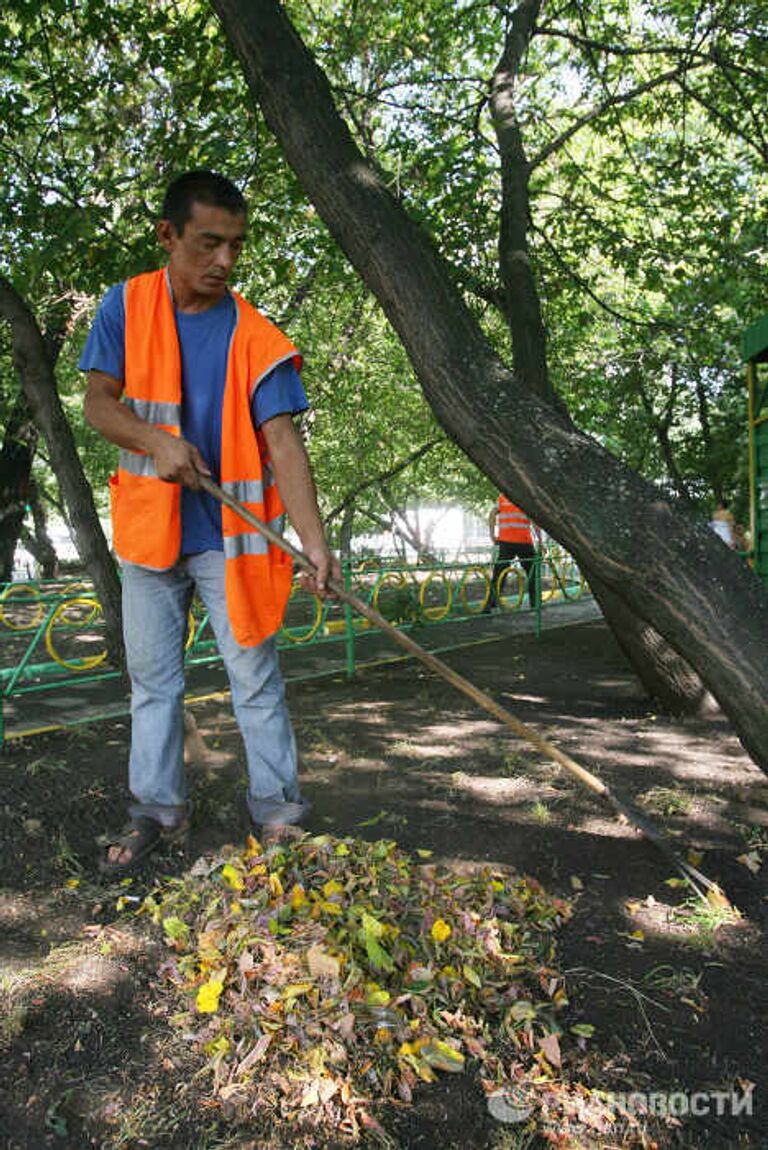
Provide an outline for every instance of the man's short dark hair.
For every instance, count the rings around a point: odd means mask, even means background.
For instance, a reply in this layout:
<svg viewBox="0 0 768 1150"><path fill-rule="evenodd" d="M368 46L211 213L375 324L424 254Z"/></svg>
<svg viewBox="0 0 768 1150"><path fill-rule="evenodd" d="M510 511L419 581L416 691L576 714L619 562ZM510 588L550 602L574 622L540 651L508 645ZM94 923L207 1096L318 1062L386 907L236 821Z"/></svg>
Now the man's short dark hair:
<svg viewBox="0 0 768 1150"><path fill-rule="evenodd" d="M171 221L178 235L182 234L187 221L191 218L193 204L198 203L225 209L233 214L247 214L247 205L244 197L237 187L228 179L211 171L200 169L187 172L176 178L169 186L165 194L162 207L162 218Z"/></svg>

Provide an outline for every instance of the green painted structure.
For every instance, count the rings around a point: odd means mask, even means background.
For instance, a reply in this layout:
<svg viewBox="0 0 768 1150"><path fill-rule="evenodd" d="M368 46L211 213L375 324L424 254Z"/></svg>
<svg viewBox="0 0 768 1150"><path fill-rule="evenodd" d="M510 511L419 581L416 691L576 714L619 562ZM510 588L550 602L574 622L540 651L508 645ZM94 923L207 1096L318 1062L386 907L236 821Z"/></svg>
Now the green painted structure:
<svg viewBox="0 0 768 1150"><path fill-rule="evenodd" d="M754 571L768 585L768 314L761 317L744 332L742 343L743 358L747 367L749 451L751 530Z"/></svg>

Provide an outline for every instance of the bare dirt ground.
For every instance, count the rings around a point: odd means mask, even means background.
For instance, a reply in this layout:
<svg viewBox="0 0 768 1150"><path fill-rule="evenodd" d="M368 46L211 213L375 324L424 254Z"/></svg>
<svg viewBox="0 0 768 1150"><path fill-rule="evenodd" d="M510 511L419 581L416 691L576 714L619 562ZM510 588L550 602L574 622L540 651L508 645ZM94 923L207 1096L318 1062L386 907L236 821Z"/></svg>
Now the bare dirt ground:
<svg viewBox="0 0 768 1150"><path fill-rule="evenodd" d="M659 821L740 910L739 918L695 902L661 854L552 764L440 681L406 661L368 670L351 683L341 678L293 684L289 689L314 833L395 839L405 850L429 849L439 861L487 862L510 867L574 902L573 915L558 937L558 968L567 978L569 1022L593 1024L595 1034L564 1057L563 1075L609 1092L676 1095L683 1112L674 1123L648 1124L648 1143L664 1147L760 1147L766 1145L765 929L768 913L762 858L768 848L768 781L744 754L723 716L684 722L664 717L644 698L603 624L594 622L533 635L508 636L451 653L445 660ZM332 1135L279 1133L266 1114L259 1128L241 1126L213 1099L206 1067L168 1024L170 1005L156 974L163 948L146 923L116 909L121 895L138 900L161 874L181 874L193 859L246 835L240 743L226 702L213 701L194 708L208 756L190 767L195 805L190 850L153 860L148 874L126 885L103 885L98 876L99 837L121 823L129 729L122 719L7 744L0 762L0 1145L5 1150L80 1147L224 1150L249 1147L334 1146ZM413 1106L388 1109L378 1116L393 1147L518 1150L539 1145L534 1137L493 1120L470 1069L419 1089ZM752 1089L751 1106L733 1115L731 1097Z"/></svg>

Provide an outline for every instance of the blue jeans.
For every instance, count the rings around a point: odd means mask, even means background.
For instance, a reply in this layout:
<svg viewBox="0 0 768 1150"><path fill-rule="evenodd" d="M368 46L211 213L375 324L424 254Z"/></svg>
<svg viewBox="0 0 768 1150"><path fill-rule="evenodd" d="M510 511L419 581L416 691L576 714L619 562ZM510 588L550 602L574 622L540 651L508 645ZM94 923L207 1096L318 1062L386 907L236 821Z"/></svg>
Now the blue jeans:
<svg viewBox="0 0 768 1150"><path fill-rule="evenodd" d="M287 708L274 637L255 647L240 647L232 633L226 610L223 552L208 551L182 558L171 570L159 572L127 563L123 564L123 621L128 670L131 681L132 741L129 764L129 787L134 800L129 809L132 816L149 816L169 828L183 822L188 812L186 773L184 767L184 646L189 608L195 589L209 613L209 618L230 683L234 712L244 741L249 781L247 801L251 816L256 823L298 823L308 808L299 791L295 739Z"/></svg>

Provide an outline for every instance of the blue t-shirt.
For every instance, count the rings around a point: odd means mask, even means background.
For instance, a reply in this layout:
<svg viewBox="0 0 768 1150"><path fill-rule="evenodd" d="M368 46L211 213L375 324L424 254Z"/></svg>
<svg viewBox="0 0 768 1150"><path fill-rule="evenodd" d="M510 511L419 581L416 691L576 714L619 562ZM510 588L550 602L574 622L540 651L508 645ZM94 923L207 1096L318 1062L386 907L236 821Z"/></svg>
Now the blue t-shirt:
<svg viewBox="0 0 768 1150"><path fill-rule="evenodd" d="M203 312L186 313L175 310L182 365L181 435L198 448L218 483L220 473L221 431L223 400L229 347L237 316L236 303L228 293L221 301ZM125 314L123 284L110 288L101 303L79 362L82 371L98 370L123 383ZM254 392L251 405L252 417L256 428L279 414L297 414L307 409L308 403L298 371L291 360L278 365L264 377ZM212 549L223 550L220 504L210 495L182 487L181 511L182 523L181 555Z"/></svg>

